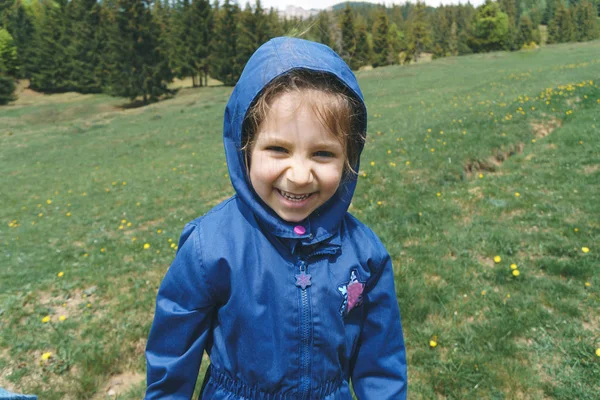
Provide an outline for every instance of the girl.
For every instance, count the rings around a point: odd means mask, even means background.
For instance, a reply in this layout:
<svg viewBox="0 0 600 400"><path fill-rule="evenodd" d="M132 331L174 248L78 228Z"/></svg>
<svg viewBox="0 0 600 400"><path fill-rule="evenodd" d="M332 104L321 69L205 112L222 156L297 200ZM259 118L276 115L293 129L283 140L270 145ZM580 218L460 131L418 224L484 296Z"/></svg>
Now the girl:
<svg viewBox="0 0 600 400"><path fill-rule="evenodd" d="M366 110L358 83L348 66L327 46L295 38L276 38L261 46L249 60L227 104L224 122L224 142L229 172L236 194L184 228L176 257L162 283L157 296L155 317L147 344L147 399L191 399L204 350L212 361L204 380L201 399L254 399L277 400L298 399L351 400L350 381L358 399L406 399L407 384L405 350L390 257L375 234L347 212L356 184L359 159L366 133Z"/></svg>

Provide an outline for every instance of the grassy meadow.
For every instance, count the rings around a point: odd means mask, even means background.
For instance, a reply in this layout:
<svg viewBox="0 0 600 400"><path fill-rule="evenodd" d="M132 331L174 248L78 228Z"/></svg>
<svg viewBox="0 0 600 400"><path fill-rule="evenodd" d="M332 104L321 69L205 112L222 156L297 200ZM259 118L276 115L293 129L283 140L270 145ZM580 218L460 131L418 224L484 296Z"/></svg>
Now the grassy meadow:
<svg viewBox="0 0 600 400"><path fill-rule="evenodd" d="M358 73L370 114L368 143L362 157L359 184L350 211L376 231L393 257L408 355L410 399L598 399L600 385L600 43L596 42L550 46L527 52L485 54L443 59L411 66L393 66ZM137 399L143 396L145 380L144 346L152 319L157 288L175 253L179 233L186 222L202 214L232 194L221 139L223 111L232 88L214 87L181 90L175 98L138 109L122 109L124 100L101 95L64 94L44 96L25 91L17 102L0 110L0 387L39 395L41 399Z"/></svg>

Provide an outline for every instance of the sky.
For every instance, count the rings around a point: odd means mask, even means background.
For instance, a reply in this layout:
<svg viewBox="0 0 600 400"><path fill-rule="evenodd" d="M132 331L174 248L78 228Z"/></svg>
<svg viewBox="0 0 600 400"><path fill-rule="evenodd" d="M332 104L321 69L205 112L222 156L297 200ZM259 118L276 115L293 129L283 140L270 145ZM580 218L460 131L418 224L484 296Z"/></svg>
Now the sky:
<svg viewBox="0 0 600 400"><path fill-rule="evenodd" d="M319 9L323 9L344 1L342 0L295 0L261 0L261 3L264 8L268 8L272 7L283 10L289 5L301 7L308 10L312 8ZM431 6L436 7L442 4L448 5L449 4L458 4L459 2L466 3L468 0L424 0L424 3ZM393 3L400 4L405 3L406 0L384 0L378 1L362 0L378 4L384 3L389 6ZM475 6L483 4L485 0L471 0L471 4ZM245 1L240 1L240 4L245 3ZM416 2L416 0L412 0L412 4ZM253 4L254 0L249 2Z"/></svg>

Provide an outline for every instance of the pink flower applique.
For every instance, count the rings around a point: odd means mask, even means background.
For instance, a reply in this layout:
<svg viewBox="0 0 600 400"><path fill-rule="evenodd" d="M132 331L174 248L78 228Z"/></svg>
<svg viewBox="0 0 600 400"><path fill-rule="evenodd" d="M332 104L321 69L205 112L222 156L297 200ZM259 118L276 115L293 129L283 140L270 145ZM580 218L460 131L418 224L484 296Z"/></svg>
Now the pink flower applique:
<svg viewBox="0 0 600 400"><path fill-rule="evenodd" d="M345 316L349 314L352 309L362 304L363 295L362 297L365 286L364 282L359 281L359 277L357 269L352 269L350 276L350 281L342 285L338 286L338 290L342 295L344 299L341 306L339 311L341 316Z"/></svg>

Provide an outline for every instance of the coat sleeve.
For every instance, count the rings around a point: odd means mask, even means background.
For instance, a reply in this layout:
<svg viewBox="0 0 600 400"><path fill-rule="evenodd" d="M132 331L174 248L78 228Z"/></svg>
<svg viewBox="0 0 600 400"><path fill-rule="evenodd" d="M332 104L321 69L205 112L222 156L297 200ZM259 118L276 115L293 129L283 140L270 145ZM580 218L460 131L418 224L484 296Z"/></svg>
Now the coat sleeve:
<svg viewBox="0 0 600 400"><path fill-rule="evenodd" d="M189 223L184 229L180 239L177 254L166 275L159 289L156 300L156 311L146 347L147 373L147 387L145 399L188 399L192 397L202 358L211 328L212 315L215 308L213 299L202 262L201 255L199 228Z"/></svg>
<svg viewBox="0 0 600 400"><path fill-rule="evenodd" d="M363 326L357 350L353 361L352 378L353 389L359 400L405 400L407 395L407 371L406 356L399 309L394 284L394 275L390 257L387 253L383 262L367 284L366 296L363 300L363 304L366 308Z"/></svg>

